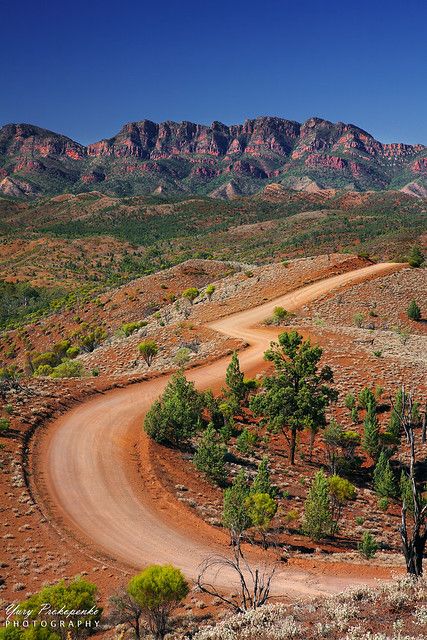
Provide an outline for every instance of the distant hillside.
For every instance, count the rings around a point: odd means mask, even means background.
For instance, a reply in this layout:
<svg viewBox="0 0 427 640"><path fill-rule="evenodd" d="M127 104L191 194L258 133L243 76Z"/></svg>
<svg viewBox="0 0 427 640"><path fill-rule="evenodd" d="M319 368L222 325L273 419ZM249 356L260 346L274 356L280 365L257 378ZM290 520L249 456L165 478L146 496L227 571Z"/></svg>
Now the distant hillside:
<svg viewBox="0 0 427 640"><path fill-rule="evenodd" d="M312 192L327 188L361 191L372 190L402 190L413 197L427 197L427 147L422 145L382 144L357 126L312 118L303 124L274 117L261 117L230 127L216 121L209 126L185 122L165 122L158 124L147 120L126 124L118 134L110 138L84 146L66 137L29 124L7 124L0 129L0 192L8 196L24 198L68 192L76 193L93 190L116 196L151 195L181 196L190 193L224 199L232 199L245 194L254 194L273 182L295 190Z"/></svg>

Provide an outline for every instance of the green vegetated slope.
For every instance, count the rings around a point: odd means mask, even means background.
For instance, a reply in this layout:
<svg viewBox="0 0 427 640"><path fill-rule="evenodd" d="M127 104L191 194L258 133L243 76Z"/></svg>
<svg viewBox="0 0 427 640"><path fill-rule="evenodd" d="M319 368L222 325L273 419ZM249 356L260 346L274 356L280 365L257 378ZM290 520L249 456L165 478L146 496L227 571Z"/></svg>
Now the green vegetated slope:
<svg viewBox="0 0 427 640"><path fill-rule="evenodd" d="M169 199L160 196L112 197L96 192L29 201L0 199L0 235L4 250L0 259L3 279L27 282L37 290L28 292L24 288L3 284L1 290L3 314L15 318L25 317L27 313L66 303L71 292L79 291L85 295L173 265L191 258L237 260L248 263L263 263L295 257L339 251L368 254L379 259L403 259L412 245L421 243L426 229L426 200L393 191L359 193L328 191L309 193L286 190L278 185L271 185L258 195L225 201L198 196ZM39 282L42 268L50 274Z"/></svg>

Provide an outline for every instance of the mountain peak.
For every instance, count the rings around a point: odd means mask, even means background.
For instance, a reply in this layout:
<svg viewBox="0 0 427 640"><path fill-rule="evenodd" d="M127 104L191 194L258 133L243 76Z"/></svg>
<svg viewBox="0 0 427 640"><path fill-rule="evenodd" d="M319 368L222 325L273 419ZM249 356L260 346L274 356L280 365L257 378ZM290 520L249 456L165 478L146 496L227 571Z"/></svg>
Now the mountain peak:
<svg viewBox="0 0 427 640"><path fill-rule="evenodd" d="M7 124L0 129L0 179L9 178L2 190L19 194L19 184L27 186L21 190L25 195L85 191L96 183L101 190L112 194L127 195L138 193L211 193L220 197L230 197L259 191L272 181L292 189L340 188L361 190L411 186L410 192L416 195L423 194L427 179L427 154L424 145L382 144L370 134L355 125L312 117L302 123L274 116L263 115L247 119L241 124L228 125L216 120L210 125L170 120L158 123L147 119L126 123L116 135L85 146L67 137L31 124Z"/></svg>

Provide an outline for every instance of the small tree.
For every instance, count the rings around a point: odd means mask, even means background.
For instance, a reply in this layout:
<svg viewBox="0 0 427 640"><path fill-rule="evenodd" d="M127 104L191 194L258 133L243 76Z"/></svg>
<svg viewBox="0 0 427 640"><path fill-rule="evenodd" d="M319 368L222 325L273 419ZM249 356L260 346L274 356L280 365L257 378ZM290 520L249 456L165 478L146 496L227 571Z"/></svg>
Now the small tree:
<svg viewBox="0 0 427 640"><path fill-rule="evenodd" d="M206 288L206 290L205 291L209 301L210 301L216 289L215 285L211 284L209 284Z"/></svg>
<svg viewBox="0 0 427 640"><path fill-rule="evenodd" d="M377 495L383 497L392 498L397 496L397 490L395 478L389 459L386 453L382 451L374 470L373 477L374 488Z"/></svg>
<svg viewBox="0 0 427 640"><path fill-rule="evenodd" d="M249 495L249 488L244 470L240 470L236 476L232 486L224 491L223 512L223 524L229 530L232 546L239 549L243 533L252 525L246 505L246 499Z"/></svg>
<svg viewBox="0 0 427 640"><path fill-rule="evenodd" d="M256 446L258 442L258 437L256 433L246 428L244 428L239 435L236 440L236 447L238 451L244 455L249 455L253 454Z"/></svg>
<svg viewBox="0 0 427 640"><path fill-rule="evenodd" d="M423 254L421 250L418 246L413 246L408 257L408 261L410 266L416 268L420 267L424 263L425 259Z"/></svg>
<svg viewBox="0 0 427 640"><path fill-rule="evenodd" d="M330 505L329 488L328 481L323 471L321 469L315 476L304 505L304 514L303 527L304 533L315 541L317 541L329 534L332 526L332 519Z"/></svg>
<svg viewBox="0 0 427 640"><path fill-rule="evenodd" d="M332 418L329 426L325 429L324 436L325 446L331 474L334 475L341 471L349 471L355 466L358 461L356 454L356 450L360 443L361 439L357 432L350 430L345 430Z"/></svg>
<svg viewBox="0 0 427 640"><path fill-rule="evenodd" d="M158 352L158 347L157 343L153 340L149 339L142 342L138 345L138 350L143 359L149 368L150 368L154 358Z"/></svg>
<svg viewBox="0 0 427 640"><path fill-rule="evenodd" d="M173 612L189 592L189 586L181 571L171 565L151 565L141 573L130 580L127 590L140 607L150 630L156 640L163 640L169 629L171 616Z"/></svg>
<svg viewBox="0 0 427 640"><path fill-rule="evenodd" d="M90 353L100 346L103 341L107 338L107 333L103 327L98 326L89 329L87 333L79 333L79 346L82 351Z"/></svg>
<svg viewBox="0 0 427 640"><path fill-rule="evenodd" d="M144 429L148 435L161 444L181 445L186 444L202 425L202 412L204 404L204 395L195 390L194 383L187 381L182 371L173 375L160 399L155 401L147 413L144 422Z"/></svg>
<svg viewBox="0 0 427 640"><path fill-rule="evenodd" d="M259 532L262 538L264 548L267 548L267 540L266 535L271 523L271 522L277 511L277 502L267 493L252 493L245 499L245 507L252 526Z"/></svg>
<svg viewBox="0 0 427 640"><path fill-rule="evenodd" d="M339 524L341 517L343 508L346 503L347 502L355 499L357 494L356 487L349 481L337 475L332 475L328 480L331 509L331 517L332 521L331 532L334 536L337 533Z"/></svg>
<svg viewBox="0 0 427 640"><path fill-rule="evenodd" d="M254 479L251 489L251 493L256 493L267 494L274 498L276 494L276 490L271 483L269 465L269 460L267 456L264 456L258 466L257 473Z"/></svg>
<svg viewBox="0 0 427 640"><path fill-rule="evenodd" d="M247 392L244 380L244 374L241 370L237 352L234 350L230 363L227 368L226 373L227 395L231 395L236 401L238 403L242 402L245 398Z"/></svg>
<svg viewBox="0 0 427 640"><path fill-rule="evenodd" d="M275 367L275 374L264 379L264 390L252 399L250 405L255 414L262 416L262 420L274 432L282 431L289 443L291 465L295 464L295 455L298 430L309 429L313 434L326 424L326 407L337 398L337 392L326 383L333 382L332 370L328 366L318 369L323 350L317 346L312 346L309 340L303 340L302 336L295 331L280 333L277 343L271 343L271 348L265 352L265 358L273 362Z"/></svg>
<svg viewBox="0 0 427 640"><path fill-rule="evenodd" d="M345 396L344 403L347 409L351 412L351 411L356 405L356 399L354 394L353 393L349 393Z"/></svg>
<svg viewBox="0 0 427 640"><path fill-rule="evenodd" d="M342 441L344 437L344 430L342 426L337 423L333 418L330 423L326 428L323 436L326 447L326 451L329 462L330 470L332 474L336 474L338 470L339 461Z"/></svg>
<svg viewBox="0 0 427 640"><path fill-rule="evenodd" d="M407 310L407 314L408 318L414 321L418 321L421 320L421 310L414 298L410 303L408 308Z"/></svg>
<svg viewBox="0 0 427 640"><path fill-rule="evenodd" d="M375 395L373 391L367 387L365 387L358 393L358 405L360 409L368 410L368 406L376 407L376 400Z"/></svg>
<svg viewBox="0 0 427 640"><path fill-rule="evenodd" d="M364 422L363 440L362 442L364 450L371 456L373 460L377 460L380 452L379 424L376 412L376 402L371 400L367 403L367 410Z"/></svg>
<svg viewBox="0 0 427 640"><path fill-rule="evenodd" d="M188 300L189 300L190 304L193 304L194 300L198 297L199 293L198 289L194 287L190 287L183 291L182 296Z"/></svg>
<svg viewBox="0 0 427 640"><path fill-rule="evenodd" d="M363 324L364 320L364 316L363 313L359 312L355 314L353 318L353 321L356 327L361 328Z"/></svg>
<svg viewBox="0 0 427 640"><path fill-rule="evenodd" d="M212 423L211 422L203 433L195 454L193 458L193 462L197 469L203 472L213 482L219 485L224 485L226 478L226 472L224 459L227 449L220 441Z"/></svg>
<svg viewBox="0 0 427 640"><path fill-rule="evenodd" d="M378 545L375 539L370 532L365 531L362 536L362 538L358 546L359 553L366 559L368 560L374 557L378 549Z"/></svg>

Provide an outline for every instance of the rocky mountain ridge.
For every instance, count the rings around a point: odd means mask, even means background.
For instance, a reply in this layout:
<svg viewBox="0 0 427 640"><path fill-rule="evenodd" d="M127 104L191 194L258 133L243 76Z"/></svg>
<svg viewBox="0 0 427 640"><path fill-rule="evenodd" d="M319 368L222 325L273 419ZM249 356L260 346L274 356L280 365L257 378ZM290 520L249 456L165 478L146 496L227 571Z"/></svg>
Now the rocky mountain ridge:
<svg viewBox="0 0 427 640"><path fill-rule="evenodd" d="M167 121L158 124L147 120L125 124L116 136L84 146L65 136L28 124L8 124L0 129L0 193L16 197L87 191L94 188L114 195L159 194L176 195L190 193L226 198L257 192L270 182L280 183L287 188L312 191L329 188L363 191L368 190L401 189L417 197L424 197L427 185L427 146L398 143L385 145L357 126L340 122L336 123L312 117L303 124L275 117L259 117L231 127L216 121L209 125Z"/></svg>

